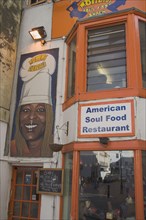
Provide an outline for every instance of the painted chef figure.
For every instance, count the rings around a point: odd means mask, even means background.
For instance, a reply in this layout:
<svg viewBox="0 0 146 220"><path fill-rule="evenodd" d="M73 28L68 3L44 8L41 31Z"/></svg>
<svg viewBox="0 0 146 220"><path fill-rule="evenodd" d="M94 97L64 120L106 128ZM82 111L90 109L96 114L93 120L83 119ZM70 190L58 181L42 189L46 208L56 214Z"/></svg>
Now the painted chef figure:
<svg viewBox="0 0 146 220"><path fill-rule="evenodd" d="M28 58L24 61L20 70L20 76L23 82L23 83L19 105L16 116L16 129L15 138L12 142L11 151L11 156L34 157L52 157L52 152L48 144L53 142L53 133L52 129L53 121L52 100L51 95L51 85L52 75L55 71L56 66L56 62L53 56L49 54L40 54L33 57Z"/></svg>

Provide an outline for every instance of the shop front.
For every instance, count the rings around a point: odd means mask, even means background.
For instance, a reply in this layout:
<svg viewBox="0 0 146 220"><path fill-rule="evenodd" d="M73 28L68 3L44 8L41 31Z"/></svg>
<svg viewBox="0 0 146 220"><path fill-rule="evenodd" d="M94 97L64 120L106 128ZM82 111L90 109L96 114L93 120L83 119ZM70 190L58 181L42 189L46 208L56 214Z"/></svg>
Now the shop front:
<svg viewBox="0 0 146 220"><path fill-rule="evenodd" d="M146 192L146 153L145 130L145 81L146 68L144 60L145 54L145 17L144 12L134 8L130 8L113 13L105 14L102 16L95 16L84 19L78 20L66 38L66 42L68 51L67 56L67 68L65 101L63 104L64 118L69 121L69 137L72 142L67 144L63 147L64 163L63 165L66 176L64 183L64 187L65 193L62 199L60 218L76 220L107 220L111 219L116 220L144 220L146 217L145 202Z"/></svg>

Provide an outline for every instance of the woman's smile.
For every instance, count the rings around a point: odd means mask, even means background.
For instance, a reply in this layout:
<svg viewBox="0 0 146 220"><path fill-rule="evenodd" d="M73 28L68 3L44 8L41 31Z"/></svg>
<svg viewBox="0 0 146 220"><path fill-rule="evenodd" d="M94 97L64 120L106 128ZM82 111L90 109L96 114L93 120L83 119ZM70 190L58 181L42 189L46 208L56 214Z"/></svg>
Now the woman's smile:
<svg viewBox="0 0 146 220"><path fill-rule="evenodd" d="M43 139L41 138L43 138L46 126L46 111L45 104L41 103L37 104L31 104L23 105L20 110L20 115L19 120L20 130L22 135L27 142L30 141L38 141Z"/></svg>

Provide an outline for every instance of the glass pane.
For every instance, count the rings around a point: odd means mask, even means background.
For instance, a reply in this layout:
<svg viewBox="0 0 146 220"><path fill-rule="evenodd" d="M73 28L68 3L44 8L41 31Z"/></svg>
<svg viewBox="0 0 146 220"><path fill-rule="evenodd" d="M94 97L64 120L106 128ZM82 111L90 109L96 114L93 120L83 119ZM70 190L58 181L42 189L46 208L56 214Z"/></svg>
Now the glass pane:
<svg viewBox="0 0 146 220"><path fill-rule="evenodd" d="M30 198L34 201L40 200L39 199L39 194L36 193L36 187L33 187L32 190L32 198Z"/></svg>
<svg viewBox="0 0 146 220"><path fill-rule="evenodd" d="M23 178L23 173L21 169L19 170L17 170L16 184L22 184Z"/></svg>
<svg viewBox="0 0 146 220"><path fill-rule="evenodd" d="M146 22L140 21L139 24L140 38L141 54L141 59L142 69L142 73L143 87L146 88Z"/></svg>
<svg viewBox="0 0 146 220"><path fill-rule="evenodd" d="M22 192L22 186L16 186L15 197L16 200L21 200Z"/></svg>
<svg viewBox="0 0 146 220"><path fill-rule="evenodd" d="M126 81L126 53L125 30L125 25L119 25L121 26L106 27L108 28L89 30L88 33L88 43L87 66L87 90L90 91L101 90L126 87L127 82Z"/></svg>
<svg viewBox="0 0 146 220"><path fill-rule="evenodd" d="M142 154L142 162L143 176L143 182L144 196L144 215L146 220L146 151L143 151Z"/></svg>
<svg viewBox="0 0 146 220"><path fill-rule="evenodd" d="M24 182L26 184L31 184L32 179L31 176L31 172L27 171L26 173L25 171Z"/></svg>
<svg viewBox="0 0 146 220"><path fill-rule="evenodd" d="M14 202L14 208L13 215L16 216L20 216L20 203L18 202Z"/></svg>
<svg viewBox="0 0 146 220"><path fill-rule="evenodd" d="M33 184L36 185L37 183L37 172L35 171L33 171Z"/></svg>
<svg viewBox="0 0 146 220"><path fill-rule="evenodd" d="M32 203L31 206L30 213L30 217L37 218L38 216L38 204L36 203Z"/></svg>
<svg viewBox="0 0 146 220"><path fill-rule="evenodd" d="M28 186L24 187L24 189L23 200L30 200L30 187L26 187Z"/></svg>
<svg viewBox="0 0 146 220"><path fill-rule="evenodd" d="M76 36L72 41L70 45L69 46L69 60L68 75L68 82L67 86L68 84L67 93L67 98L69 98L73 96L75 92L75 76L76 60Z"/></svg>
<svg viewBox="0 0 146 220"><path fill-rule="evenodd" d="M29 203L24 203L23 201L22 206L22 217L28 217L29 215Z"/></svg>
<svg viewBox="0 0 146 220"><path fill-rule="evenodd" d="M96 219L101 220L112 219L117 220L130 219L135 220L135 207L134 184L134 165L133 152L131 151L88 151L80 153L80 161L79 198L79 220L83 220Z"/></svg>
<svg viewBox="0 0 146 220"><path fill-rule="evenodd" d="M67 153L65 156L65 161L64 178L64 192L63 209L63 219L70 219L70 215L71 203L71 198L72 194L71 196L72 184L72 167L73 157L72 153Z"/></svg>

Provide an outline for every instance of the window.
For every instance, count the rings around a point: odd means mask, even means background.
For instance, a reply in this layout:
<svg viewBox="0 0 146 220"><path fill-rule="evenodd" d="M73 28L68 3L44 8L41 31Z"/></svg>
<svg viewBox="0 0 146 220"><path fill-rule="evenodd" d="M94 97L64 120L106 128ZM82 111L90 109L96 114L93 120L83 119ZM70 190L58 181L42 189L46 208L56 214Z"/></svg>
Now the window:
<svg viewBox="0 0 146 220"><path fill-rule="evenodd" d="M72 41L69 47L69 59L68 74L67 92L67 98L71 98L75 93L75 76L76 60L76 36Z"/></svg>
<svg viewBox="0 0 146 220"><path fill-rule="evenodd" d="M80 154L80 177L79 198L79 220L86 220L97 219L101 220L106 219L116 219L114 220L123 219L130 219L135 220L135 197L134 174L134 156L133 151L106 151L106 154L100 151L82 151ZM119 155L117 159L117 154Z"/></svg>
<svg viewBox="0 0 146 220"><path fill-rule="evenodd" d="M143 88L146 88L146 23L142 21L139 22L140 39L141 57L142 71L142 76Z"/></svg>
<svg viewBox="0 0 146 220"><path fill-rule="evenodd" d="M125 26L123 23L123 25L108 27L100 29L96 29L90 30L88 32L88 42L87 63L87 91L104 90L104 89L121 88L126 87L126 51L125 30Z"/></svg>
<svg viewBox="0 0 146 220"><path fill-rule="evenodd" d="M144 198L144 215L146 220L146 151L143 151L142 154L142 165L143 169L142 167L143 171L143 184Z"/></svg>
<svg viewBox="0 0 146 220"><path fill-rule="evenodd" d="M45 0L30 0L30 4L32 5L35 4L39 4L47 1Z"/></svg>
<svg viewBox="0 0 146 220"><path fill-rule="evenodd" d="M64 190L63 206L63 219L65 220L70 219L70 212L71 206L71 202L72 192L71 194L72 188L72 168L73 158L73 154L71 153L67 153L65 156L65 167L64 172L65 170L64 175L64 188L63 192Z"/></svg>

